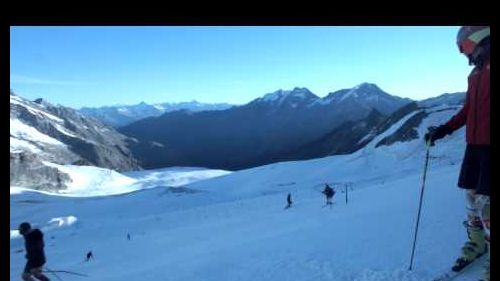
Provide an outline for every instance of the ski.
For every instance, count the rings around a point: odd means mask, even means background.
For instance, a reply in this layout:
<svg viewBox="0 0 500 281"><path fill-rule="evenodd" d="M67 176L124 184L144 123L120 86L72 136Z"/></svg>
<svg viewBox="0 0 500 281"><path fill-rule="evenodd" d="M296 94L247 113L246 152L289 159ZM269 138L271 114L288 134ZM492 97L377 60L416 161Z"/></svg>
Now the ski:
<svg viewBox="0 0 500 281"><path fill-rule="evenodd" d="M331 209L333 206L333 202L331 203L327 203L322 206L322 208L328 207L328 205Z"/></svg>
<svg viewBox="0 0 500 281"><path fill-rule="evenodd" d="M474 267L476 264L484 262L486 258L486 254L476 259L466 266L461 270L457 272L453 271L450 269L438 276L432 279L431 281L451 281Z"/></svg>

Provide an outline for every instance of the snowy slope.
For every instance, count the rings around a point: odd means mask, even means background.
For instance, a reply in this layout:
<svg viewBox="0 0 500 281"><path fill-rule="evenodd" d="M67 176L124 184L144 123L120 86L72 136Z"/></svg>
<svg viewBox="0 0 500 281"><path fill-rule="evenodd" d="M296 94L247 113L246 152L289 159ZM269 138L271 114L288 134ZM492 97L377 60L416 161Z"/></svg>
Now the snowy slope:
<svg viewBox="0 0 500 281"><path fill-rule="evenodd" d="M62 172L68 174L71 179L67 189L39 192L47 195L51 195L77 197L85 197L102 196L122 194L140 190L158 187L180 187L198 181L225 175L232 172L221 170L213 170L201 168L192 168L182 167L126 172L122 174L112 170L91 166L61 165L48 162L44 162L45 165L56 168ZM34 190L17 186L11 186L10 191L11 195Z"/></svg>
<svg viewBox="0 0 500 281"><path fill-rule="evenodd" d="M63 143L47 135L42 133L35 128L27 125L16 119L10 119L11 148L11 151L19 148L15 146L16 142L11 140L16 140L20 142L41 142L54 145L58 145L65 146Z"/></svg>
<svg viewBox="0 0 500 281"><path fill-rule="evenodd" d="M139 168L136 160L132 158L127 147L127 141L132 141L111 128L91 118L87 118L75 110L66 107L53 105L42 99L31 101L11 93L10 98L10 148L11 156L24 155L31 155L42 160L60 164L68 164L83 163L122 171L131 170ZM11 165L26 166L25 163L15 163L11 161ZM21 183L21 179L10 179L16 184ZM37 174L37 169L25 169Z"/></svg>
<svg viewBox="0 0 500 281"><path fill-rule="evenodd" d="M164 187L155 188L114 196L82 198L54 196L31 192L11 193L11 230L22 221L28 220L45 230L48 267L88 274L85 280L243 280L331 280L380 281L385 280L426 281L451 264L467 236L461 222L465 216L463 193L455 187L465 143L463 128L432 147L413 272L408 271L425 151L422 139L375 148L376 138L365 148L351 155L335 156L305 161L296 161L271 164L185 185L184 192L176 192ZM24 265L23 244L13 231L11 235L10 268L11 280L18 277ZM164 173L146 171L129 177L152 186L165 186ZM421 137L427 126L442 123L453 113L447 110L431 113L417 129ZM332 208L322 208L325 200L320 192L325 182L334 183L338 191ZM293 207L283 211L287 192L292 192ZM85 252L93 250L95 261L83 262ZM346 203L343 183L353 183ZM64 280L83 280L83 277L61 274ZM389 134L402 124L396 124L379 138Z"/></svg>

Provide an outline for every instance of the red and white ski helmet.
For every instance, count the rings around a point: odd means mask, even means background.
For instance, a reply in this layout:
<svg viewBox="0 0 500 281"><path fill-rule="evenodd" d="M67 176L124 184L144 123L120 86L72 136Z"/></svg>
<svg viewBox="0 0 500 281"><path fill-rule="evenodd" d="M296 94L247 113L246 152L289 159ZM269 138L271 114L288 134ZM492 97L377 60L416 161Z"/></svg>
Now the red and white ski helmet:
<svg viewBox="0 0 500 281"><path fill-rule="evenodd" d="M490 36L490 26L464 26L459 29L457 36L457 44L460 52L466 55L470 55L474 53L477 45L484 39Z"/></svg>

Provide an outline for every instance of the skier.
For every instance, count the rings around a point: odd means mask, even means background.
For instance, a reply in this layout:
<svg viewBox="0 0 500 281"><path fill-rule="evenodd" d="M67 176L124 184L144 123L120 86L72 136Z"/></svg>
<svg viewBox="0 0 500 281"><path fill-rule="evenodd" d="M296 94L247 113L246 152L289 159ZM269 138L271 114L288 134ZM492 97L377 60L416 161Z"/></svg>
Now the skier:
<svg viewBox="0 0 500 281"><path fill-rule="evenodd" d="M327 184L325 184L325 187L323 191L322 192L326 197L326 205L328 205L332 206L332 202L331 201L335 193L334 189L333 189Z"/></svg>
<svg viewBox="0 0 500 281"><path fill-rule="evenodd" d="M51 280L42 273L42 268L46 261L44 249L43 233L38 229L32 229L30 224L28 222L24 222L19 225L18 230L25 240L26 257L27 261L24 270L22 274L22 279L25 281L34 281L33 276L42 281L47 281Z"/></svg>
<svg viewBox="0 0 500 281"><path fill-rule="evenodd" d="M490 26L465 26L460 28L457 37L457 43L460 52L467 56L470 65L475 66L468 78L468 87L465 102L461 110L447 122L437 127L428 127L429 132L424 137L433 146L435 141L442 138L465 125L466 129L466 140L467 144L458 182L458 186L465 190L466 200L466 206L468 217L465 223L469 239L462 248L461 255L456 261L452 270L457 272L488 251L490 239ZM488 258L484 267L484 281L490 281L489 271L490 265L488 252Z"/></svg>
<svg viewBox="0 0 500 281"><path fill-rule="evenodd" d="M284 208L286 209L290 208L293 202L292 201L291 197L291 193L288 193L287 198L287 206Z"/></svg>
<svg viewBox="0 0 500 281"><path fill-rule="evenodd" d="M93 255L92 251L89 251L86 255L86 262L90 261L90 259L93 259Z"/></svg>

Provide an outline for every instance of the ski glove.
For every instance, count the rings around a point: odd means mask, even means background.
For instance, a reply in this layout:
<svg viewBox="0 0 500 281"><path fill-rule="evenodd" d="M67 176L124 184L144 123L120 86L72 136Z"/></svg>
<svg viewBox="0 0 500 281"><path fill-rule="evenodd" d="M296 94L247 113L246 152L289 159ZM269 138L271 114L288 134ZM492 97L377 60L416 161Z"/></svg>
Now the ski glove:
<svg viewBox="0 0 500 281"><path fill-rule="evenodd" d="M428 131L425 135L424 138L426 142L430 141L430 145L433 146L435 141L442 138L451 133L450 129L445 125L441 125L437 127L435 126L428 127Z"/></svg>

